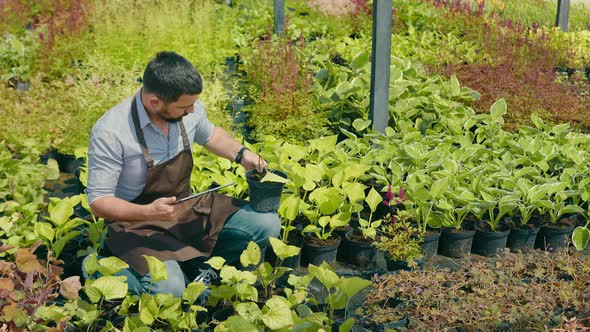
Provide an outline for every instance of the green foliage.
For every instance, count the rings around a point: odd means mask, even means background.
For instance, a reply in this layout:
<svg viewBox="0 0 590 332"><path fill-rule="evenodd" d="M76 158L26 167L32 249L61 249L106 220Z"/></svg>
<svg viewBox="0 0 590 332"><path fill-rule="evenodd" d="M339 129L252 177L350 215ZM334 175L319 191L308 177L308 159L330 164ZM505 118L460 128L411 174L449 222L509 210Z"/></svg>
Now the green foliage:
<svg viewBox="0 0 590 332"><path fill-rule="evenodd" d="M39 44L37 36L31 31L24 31L22 36L6 33L0 37L0 67L2 70L0 73L0 80L3 82L13 79L22 82L28 82L31 75L34 64L34 60Z"/></svg>

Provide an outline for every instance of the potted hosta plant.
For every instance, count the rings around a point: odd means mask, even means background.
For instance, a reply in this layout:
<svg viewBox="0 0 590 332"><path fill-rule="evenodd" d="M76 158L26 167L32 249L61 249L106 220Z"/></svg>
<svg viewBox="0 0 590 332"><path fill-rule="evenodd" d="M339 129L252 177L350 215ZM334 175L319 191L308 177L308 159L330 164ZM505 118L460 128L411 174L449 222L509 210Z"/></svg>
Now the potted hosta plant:
<svg viewBox="0 0 590 332"><path fill-rule="evenodd" d="M398 198L407 210L412 211L413 217L413 221L418 237L422 239L421 246L428 260L433 257L438 253L439 240L441 235L440 214L434 211L435 202L432 198L431 193L426 189L415 184L412 186L408 186L408 195L409 199L406 199L406 193L401 187Z"/></svg>
<svg viewBox="0 0 590 332"><path fill-rule="evenodd" d="M504 193L498 191L498 196L495 197L489 194L483 194L484 201L483 205L487 208L488 215L486 220L476 226L476 233L473 241L472 252L484 256L494 256L506 247L507 240L510 229L503 221L503 217L511 213L516 208L519 197L515 195L503 195Z"/></svg>
<svg viewBox="0 0 590 332"><path fill-rule="evenodd" d="M536 209L535 201L537 203L544 194L542 188L538 185L534 185L528 180L524 178L520 178L516 183L521 197L516 203L518 215L511 217L508 223L511 229L507 241L507 247L514 252L528 252L533 249L537 235L541 227L540 223L537 219L533 219L533 214Z"/></svg>
<svg viewBox="0 0 590 332"><path fill-rule="evenodd" d="M304 236L304 240L301 260L303 265L311 263L311 264L318 265L325 261L328 262L335 262L338 247L341 241L339 236L333 231L338 227L345 225L350 221L351 212L337 212L342 206L344 199L337 188L333 187L319 187L309 194L309 199L312 204L303 203L302 213L309 219L309 224L303 228L302 233Z"/></svg>
<svg viewBox="0 0 590 332"><path fill-rule="evenodd" d="M570 241L575 225L575 220L566 217L567 214L581 214L585 212L582 208L576 205L567 203L568 199L567 195L562 190L552 189L556 192L551 199L538 203L544 203L544 206L538 205L537 207L539 211L548 212L550 219L549 223L542 226L536 240L535 247L550 251L556 251L567 247ZM566 185L560 186L564 183L552 183L551 186L555 188L564 188Z"/></svg>
<svg viewBox="0 0 590 332"><path fill-rule="evenodd" d="M474 235L475 235L475 228L472 224L464 222L468 214L472 213L473 209L479 209L474 202L470 203L464 206L452 204L445 200L439 200L438 206L442 211L442 223L443 227L439 243L438 254L455 258L464 258L470 254Z"/></svg>
<svg viewBox="0 0 590 332"><path fill-rule="evenodd" d="M382 219L374 220L373 218L374 214L382 200L381 195L372 187L365 199L365 201L369 207L370 211L368 219L364 219L359 211L357 211L358 228L350 230L345 234L344 245L343 247L345 251L343 257L345 261L351 264L364 267L375 263L376 249L373 244L377 238L377 229L382 223Z"/></svg>

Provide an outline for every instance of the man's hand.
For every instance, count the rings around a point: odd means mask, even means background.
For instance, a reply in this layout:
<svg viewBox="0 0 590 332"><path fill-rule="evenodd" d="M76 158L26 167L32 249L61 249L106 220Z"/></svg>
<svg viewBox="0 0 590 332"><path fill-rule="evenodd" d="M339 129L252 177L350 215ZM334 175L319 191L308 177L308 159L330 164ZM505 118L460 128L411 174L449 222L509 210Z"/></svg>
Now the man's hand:
<svg viewBox="0 0 590 332"><path fill-rule="evenodd" d="M246 170L255 169L257 170L257 172L261 173L267 168L268 164L267 162L258 155L252 152L253 151L246 150L243 154L241 162L241 164Z"/></svg>
<svg viewBox="0 0 590 332"><path fill-rule="evenodd" d="M152 220L167 221L173 222L177 220L178 215L182 209L183 204L174 204L176 201L176 197L163 197L158 199L157 199L147 206L149 210L149 214Z"/></svg>

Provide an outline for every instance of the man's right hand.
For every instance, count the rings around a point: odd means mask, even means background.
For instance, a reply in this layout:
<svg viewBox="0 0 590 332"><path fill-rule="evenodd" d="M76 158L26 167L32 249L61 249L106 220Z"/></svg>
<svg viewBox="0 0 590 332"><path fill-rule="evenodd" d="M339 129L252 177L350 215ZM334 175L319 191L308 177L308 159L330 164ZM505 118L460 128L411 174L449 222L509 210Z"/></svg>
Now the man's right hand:
<svg viewBox="0 0 590 332"><path fill-rule="evenodd" d="M113 196L106 196L96 200L90 205L95 216L110 220L114 220L126 222L161 221L177 222L183 212L186 212L187 205L191 205L193 201L189 200L175 205L176 197L163 197L155 200L151 203L146 205L136 204L129 202Z"/></svg>
<svg viewBox="0 0 590 332"><path fill-rule="evenodd" d="M182 204L175 205L176 197L165 197L159 198L154 201L148 205L149 211L149 215L151 215L153 220L169 221L173 222L177 220L178 215L181 210Z"/></svg>

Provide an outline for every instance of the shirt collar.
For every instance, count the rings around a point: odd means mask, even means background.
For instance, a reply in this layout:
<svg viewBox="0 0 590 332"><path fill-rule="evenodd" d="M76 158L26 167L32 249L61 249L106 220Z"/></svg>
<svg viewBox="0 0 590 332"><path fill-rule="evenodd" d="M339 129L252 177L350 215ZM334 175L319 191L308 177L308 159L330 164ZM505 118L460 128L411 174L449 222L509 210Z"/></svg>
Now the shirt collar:
<svg viewBox="0 0 590 332"><path fill-rule="evenodd" d="M136 93L135 97L139 120L140 124L140 128L144 129L145 127L151 123L151 121L148 116L141 99L141 95L142 89L140 89L140 91Z"/></svg>

